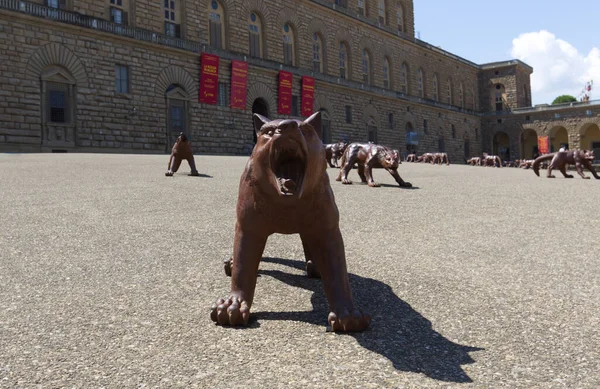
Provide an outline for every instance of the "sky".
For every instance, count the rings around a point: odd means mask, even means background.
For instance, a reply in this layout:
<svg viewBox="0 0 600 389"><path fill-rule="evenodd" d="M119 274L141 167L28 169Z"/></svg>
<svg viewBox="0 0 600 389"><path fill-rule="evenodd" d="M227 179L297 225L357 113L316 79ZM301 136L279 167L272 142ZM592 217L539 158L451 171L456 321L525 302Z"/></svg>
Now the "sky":
<svg viewBox="0 0 600 389"><path fill-rule="evenodd" d="M420 39L478 64L513 59L518 59L534 67L534 72L531 76L532 99L534 104L550 103L559 95L567 94L579 98L586 82L590 80L595 81L592 99L600 99L600 0L573 0L569 1L549 0L507 0L495 1L473 0L414 0L415 14L415 34L420 33Z"/></svg>

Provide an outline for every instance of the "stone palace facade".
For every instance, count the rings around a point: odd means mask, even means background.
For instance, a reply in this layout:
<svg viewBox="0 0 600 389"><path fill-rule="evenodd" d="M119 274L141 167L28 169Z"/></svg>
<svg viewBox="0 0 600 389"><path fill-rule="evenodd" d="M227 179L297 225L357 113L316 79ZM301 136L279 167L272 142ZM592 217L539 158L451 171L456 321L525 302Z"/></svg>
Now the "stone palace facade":
<svg viewBox="0 0 600 389"><path fill-rule="evenodd" d="M487 150L509 159L532 156L539 136L548 136L553 149L567 143L572 147L600 148L600 106L593 102L531 107L530 66L516 59L479 65L415 38L413 0L70 0L0 1L0 152L168 152L177 133L184 130L193 141L195 153L249 155L254 143L251 115L255 111L271 118L301 117L301 78L307 76L315 79L313 109L324 112L324 141L374 141L406 152L446 151L454 163ZM199 103L202 52L218 56L218 96L215 104ZM230 108L231 64L234 60L248 63L245 108ZM278 77L281 70L292 74L291 115L278 114Z"/></svg>

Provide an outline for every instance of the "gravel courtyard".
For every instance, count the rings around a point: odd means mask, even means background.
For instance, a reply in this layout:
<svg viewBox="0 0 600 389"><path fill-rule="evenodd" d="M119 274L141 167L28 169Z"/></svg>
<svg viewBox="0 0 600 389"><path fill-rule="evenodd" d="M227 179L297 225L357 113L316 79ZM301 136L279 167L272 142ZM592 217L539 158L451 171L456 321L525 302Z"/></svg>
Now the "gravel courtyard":
<svg viewBox="0 0 600 389"><path fill-rule="evenodd" d="M0 154L0 388L384 388L427 387L596 388L600 386L600 257L597 245L600 235L600 181L593 180L536 177L531 170L482 168L460 165L442 166L402 163L399 174L417 188L400 190L385 170L375 170L374 177L385 186L373 189L361 184L355 169L350 175L356 184L347 187L334 180L338 169L328 169L337 202L355 303L374 317L369 331L345 336L326 331L328 309L320 281L304 277L302 245L298 236L273 235L268 241L259 272L251 325L243 330L217 326L209 318L210 306L229 291L230 279L224 275L222 261L232 253L237 187L247 157L195 156L202 177L190 177L187 162L173 178L165 177L168 155L54 154Z"/></svg>

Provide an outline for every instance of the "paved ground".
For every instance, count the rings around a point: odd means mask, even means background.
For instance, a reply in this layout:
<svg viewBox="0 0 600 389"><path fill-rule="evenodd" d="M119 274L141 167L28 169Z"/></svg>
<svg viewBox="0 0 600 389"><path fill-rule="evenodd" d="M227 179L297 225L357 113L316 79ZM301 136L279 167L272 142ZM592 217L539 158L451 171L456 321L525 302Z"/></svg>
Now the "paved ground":
<svg viewBox="0 0 600 389"><path fill-rule="evenodd" d="M228 292L229 282L222 269L222 260L231 254L238 182L246 157L195 157L200 170L211 177L188 177L188 167L171 179L164 176L168 156L59 154L0 155L0 387L138 388L143 387L253 388L488 387L600 387L600 260L598 256L600 181L537 178L530 170L401 164L401 176L419 188L409 191L397 188L384 170L375 171L375 179L391 186L374 189L362 185L344 186L333 180L355 300L374 317L370 331L353 335L337 335L326 331L327 306L319 281L304 278L300 237L276 235L269 240L261 266L251 328L240 330L216 326L209 320L209 306Z"/></svg>

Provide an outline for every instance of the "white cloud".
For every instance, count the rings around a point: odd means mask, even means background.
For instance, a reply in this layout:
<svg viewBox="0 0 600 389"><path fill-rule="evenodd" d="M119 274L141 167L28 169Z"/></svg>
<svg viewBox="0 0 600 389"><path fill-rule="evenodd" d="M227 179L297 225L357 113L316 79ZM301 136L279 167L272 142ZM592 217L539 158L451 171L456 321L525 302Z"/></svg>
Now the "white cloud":
<svg viewBox="0 0 600 389"><path fill-rule="evenodd" d="M531 76L532 99L534 104L551 103L558 95L569 94L578 98L586 82L593 79L595 88L592 98L596 99L600 98L600 49L594 48L586 56L568 42L559 39L553 34L545 30L525 33L514 39L511 53L512 57L521 60L534 68L534 72Z"/></svg>

